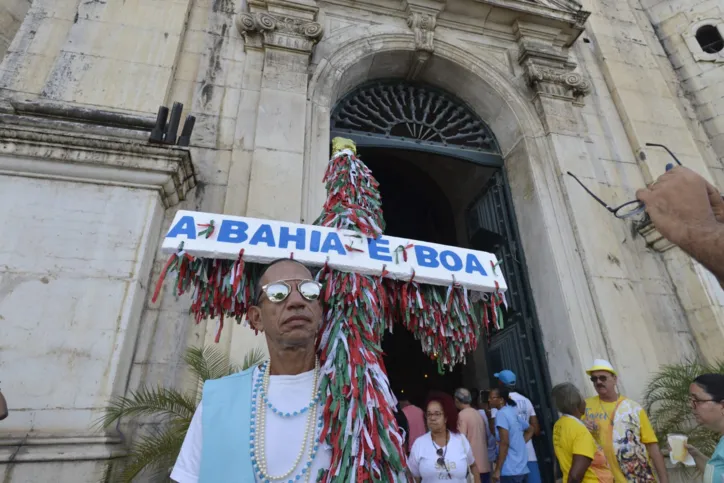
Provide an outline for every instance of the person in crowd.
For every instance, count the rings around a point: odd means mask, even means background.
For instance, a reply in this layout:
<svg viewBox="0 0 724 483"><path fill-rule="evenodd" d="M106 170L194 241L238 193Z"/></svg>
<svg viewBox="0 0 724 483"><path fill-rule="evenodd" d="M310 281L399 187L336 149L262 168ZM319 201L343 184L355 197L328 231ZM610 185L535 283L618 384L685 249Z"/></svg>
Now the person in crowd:
<svg viewBox="0 0 724 483"><path fill-rule="evenodd" d="M645 204L645 208L652 222L661 235L679 247L713 273L724 288L724 200L719 190L689 168L678 166L661 175L652 185L645 189L637 190L636 197Z"/></svg>
<svg viewBox="0 0 724 483"><path fill-rule="evenodd" d="M264 333L269 351L269 362L221 379L205 381L202 399L193 417L171 476L176 482L185 483L238 481L242 474L245 481L270 481L284 474L284 481L314 481L321 470L327 470L331 463L331 448L326 444L315 445L319 437L319 423L322 419L322 405L319 393L320 372L315 347L316 337L322 322L322 308L319 298L322 287L314 279L309 269L297 261L286 259L270 263L262 273L254 297L254 305L248 310L248 319L254 328Z"/></svg>
<svg viewBox="0 0 724 483"><path fill-rule="evenodd" d="M692 410L698 423L718 433L721 437L713 455L709 458L704 455L695 446L687 445L689 451L696 463L697 468L704 474L703 483L724 483L724 374L705 374L698 377L691 383L689 391Z"/></svg>
<svg viewBox="0 0 724 483"><path fill-rule="evenodd" d="M473 407L476 408L483 419L486 430L486 435L488 459L491 464L497 460L497 442L494 433L490 428L490 407L488 402L489 394L489 390L476 391L473 392Z"/></svg>
<svg viewBox="0 0 724 483"><path fill-rule="evenodd" d="M425 422L425 417L422 409L414 405L405 397L401 395L399 402L408 424L409 429L407 451L409 452L417 438L426 433Z"/></svg>
<svg viewBox="0 0 724 483"><path fill-rule="evenodd" d="M414 441L408 463L409 469L417 483L431 483L441 481L445 481L453 483L466 483L468 473L472 474L475 483L480 483L480 473L475 461L472 448L466 437L458 432L458 414L452 397L446 394L436 393L431 395L426 405L426 420L429 431Z"/></svg>
<svg viewBox="0 0 724 483"><path fill-rule="evenodd" d="M614 483L613 475L608 466L603 451L581 420L585 413L586 401L576 387L570 383L562 383L552 388L552 398L557 409L561 416L555 424L553 430L553 439L554 449L563 477L562 483Z"/></svg>
<svg viewBox="0 0 724 483"><path fill-rule="evenodd" d="M510 396L510 390L504 386L490 390L489 401L491 408L496 408L495 424L496 438L498 442L498 458L491 479L495 483L528 483L528 475L530 471L528 465L528 453L526 445L526 438L533 430L524 419L519 418L516 402Z"/></svg>
<svg viewBox="0 0 724 483"><path fill-rule="evenodd" d="M532 430L526 434L526 443L528 454L527 462L529 470L528 483L541 483L541 478L536 454L531 437L540 435L540 427L536 413L532 403L528 398L516 390L517 384L517 378L515 373L507 368L493 375L499 380L500 385L507 388L510 392L511 399L515 401L519 417L528 423ZM495 411L491 408L491 416L495 418Z"/></svg>
<svg viewBox="0 0 724 483"><path fill-rule="evenodd" d="M0 420L1 420L5 419L8 415L8 410L6 401L1 391L0 392Z"/></svg>
<svg viewBox="0 0 724 483"><path fill-rule="evenodd" d="M636 402L617 393L617 373L609 361L597 359L587 371L598 395L586 400L585 423L603 450L607 461L613 473L616 483L626 483L632 481L639 483L655 482L652 462L660 483L669 483L663 456L658 445L658 441L645 410Z"/></svg>
<svg viewBox="0 0 724 483"><path fill-rule="evenodd" d="M402 410L400 402L398 401L394 415L398 425L402 433L403 439L403 448L409 452L408 448L409 446L409 424L406 416Z"/></svg>
<svg viewBox="0 0 724 483"><path fill-rule="evenodd" d="M477 467L480 472L480 478L482 483L489 483L490 479L490 463L488 458L486 428L484 418L472 406L472 396L469 390L465 388L457 388L454 393L455 405L459 411L458 416L458 429L461 434L465 435L472 448L475 461Z"/></svg>

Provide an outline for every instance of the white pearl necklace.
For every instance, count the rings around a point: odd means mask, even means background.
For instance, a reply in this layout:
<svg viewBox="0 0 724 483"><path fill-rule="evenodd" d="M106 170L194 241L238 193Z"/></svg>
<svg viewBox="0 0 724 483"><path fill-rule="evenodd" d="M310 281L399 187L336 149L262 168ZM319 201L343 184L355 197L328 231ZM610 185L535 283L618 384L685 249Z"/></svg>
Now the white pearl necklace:
<svg viewBox="0 0 724 483"><path fill-rule="evenodd" d="M315 359L314 375L313 381L311 410L307 411L307 417L301 447L290 469L282 475L270 475L268 472L265 435L267 406L264 402L268 400L270 377L270 369L267 365L265 370L263 371L261 389L257 398L254 445L254 454L258 471L262 481L284 480L290 476L297 468L305 453L310 457L305 470L307 483L311 472L312 457L316 453L314 441L316 434L315 423L317 419L318 407L317 387L319 374L319 362ZM309 452L305 451L309 447Z"/></svg>

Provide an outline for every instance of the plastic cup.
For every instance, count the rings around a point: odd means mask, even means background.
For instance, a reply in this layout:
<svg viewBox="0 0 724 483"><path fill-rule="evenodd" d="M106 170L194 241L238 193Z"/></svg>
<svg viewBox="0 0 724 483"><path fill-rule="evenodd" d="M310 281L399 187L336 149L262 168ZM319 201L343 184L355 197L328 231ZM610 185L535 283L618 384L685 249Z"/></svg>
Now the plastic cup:
<svg viewBox="0 0 724 483"><path fill-rule="evenodd" d="M683 463L688 460L689 456L688 451L686 446L688 442L688 438L686 435L678 434L669 434L667 439L671 450L671 459L676 462L680 462Z"/></svg>

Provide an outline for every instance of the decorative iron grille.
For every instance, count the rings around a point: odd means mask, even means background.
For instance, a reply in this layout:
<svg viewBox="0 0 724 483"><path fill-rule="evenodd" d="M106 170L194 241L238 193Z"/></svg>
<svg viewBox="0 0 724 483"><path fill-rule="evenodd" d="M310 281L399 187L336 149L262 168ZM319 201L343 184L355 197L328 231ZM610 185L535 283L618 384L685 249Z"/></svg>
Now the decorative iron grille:
<svg viewBox="0 0 724 483"><path fill-rule="evenodd" d="M348 95L338 103L332 115L332 131L364 133L368 135L409 140L424 144L448 146L477 151L499 154L499 148L492 132L464 103L441 91L425 86L396 81L394 82L380 82L362 86Z"/></svg>

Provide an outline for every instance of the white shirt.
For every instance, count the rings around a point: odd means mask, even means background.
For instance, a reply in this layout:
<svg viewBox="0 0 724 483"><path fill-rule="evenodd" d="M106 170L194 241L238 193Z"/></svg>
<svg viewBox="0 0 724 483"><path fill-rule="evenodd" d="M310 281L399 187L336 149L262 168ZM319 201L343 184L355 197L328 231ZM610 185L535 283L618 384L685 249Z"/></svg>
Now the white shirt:
<svg viewBox="0 0 724 483"><path fill-rule="evenodd" d="M273 476L284 474L290 469L301 448L308 412L293 418L283 418L267 409L266 416L266 447L267 471ZM268 399L274 407L283 412L293 412L305 406L311 400L313 381L313 370L294 376L270 376ZM201 459L202 437L202 403L200 403L194 415L177 460L170 477L179 483L198 483ZM312 472L308 481L315 481L320 469L330 469L332 449L329 445L321 443L311 467ZM284 480L294 479L300 473L307 461L308 449L294 472ZM317 414L320 422L322 419L323 407L321 401ZM259 376L259 371L255 369L253 375L255 384Z"/></svg>
<svg viewBox="0 0 724 483"><path fill-rule="evenodd" d="M516 402L516 407L519 417L528 423L531 417L536 416L534 408L531 401L524 396L516 392L510 392L510 398ZM537 462L537 458L532 440L527 442L528 457L528 461L533 462ZM491 407L491 415L494 419L497 412L497 409Z"/></svg>
<svg viewBox="0 0 724 483"><path fill-rule="evenodd" d="M436 452L437 446L433 444L431 433L429 432L417 438L413 445L408 462L409 469L414 477L422 479L422 483L431 483L441 481L456 483L466 483L469 466L474 463L474 456L470 444L464 435L457 433L450 433L450 439L447 445L442 447L444 454L445 468L436 462L440 457Z"/></svg>

